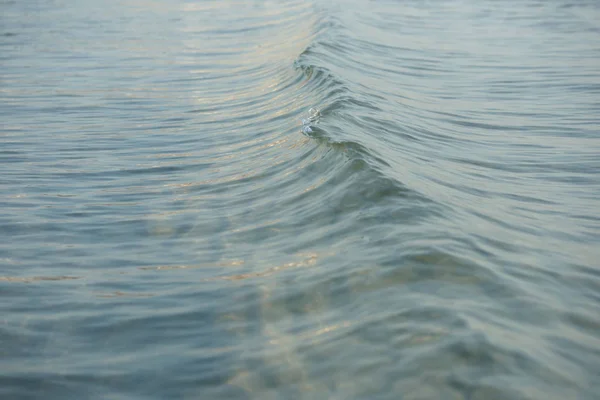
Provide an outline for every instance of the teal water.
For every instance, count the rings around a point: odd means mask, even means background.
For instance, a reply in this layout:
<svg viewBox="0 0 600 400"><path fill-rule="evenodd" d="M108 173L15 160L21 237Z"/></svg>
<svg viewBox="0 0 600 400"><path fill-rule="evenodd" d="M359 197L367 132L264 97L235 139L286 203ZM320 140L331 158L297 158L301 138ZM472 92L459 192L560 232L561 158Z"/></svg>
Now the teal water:
<svg viewBox="0 0 600 400"><path fill-rule="evenodd" d="M422 1L190 1L134 0L97 2L66 0L0 2L0 399L600 399L600 5L596 0L507 1L442 0ZM321 111L306 130L302 122L311 107Z"/></svg>

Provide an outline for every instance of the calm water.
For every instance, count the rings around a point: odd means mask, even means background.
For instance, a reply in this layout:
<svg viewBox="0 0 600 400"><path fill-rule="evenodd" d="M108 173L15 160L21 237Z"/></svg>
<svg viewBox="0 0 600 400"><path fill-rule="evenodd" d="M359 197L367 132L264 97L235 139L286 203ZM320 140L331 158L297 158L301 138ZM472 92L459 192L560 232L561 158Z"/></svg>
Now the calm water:
<svg viewBox="0 0 600 400"><path fill-rule="evenodd" d="M0 397L8 399L599 399L600 389L600 4L597 0L299 1L152 1L1 0L0 29ZM322 114L303 132L302 121L313 106Z"/></svg>

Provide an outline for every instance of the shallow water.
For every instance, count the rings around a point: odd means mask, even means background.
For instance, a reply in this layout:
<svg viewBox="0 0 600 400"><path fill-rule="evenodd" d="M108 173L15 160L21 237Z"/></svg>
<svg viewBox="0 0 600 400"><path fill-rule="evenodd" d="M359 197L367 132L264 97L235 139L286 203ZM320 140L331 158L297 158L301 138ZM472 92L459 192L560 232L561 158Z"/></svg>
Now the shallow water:
<svg viewBox="0 0 600 400"><path fill-rule="evenodd" d="M0 397L10 399L599 399L600 376L600 4L594 0L510 1L228 1L5 1L0 2L1 117L0 162ZM303 124L313 106L321 116Z"/></svg>

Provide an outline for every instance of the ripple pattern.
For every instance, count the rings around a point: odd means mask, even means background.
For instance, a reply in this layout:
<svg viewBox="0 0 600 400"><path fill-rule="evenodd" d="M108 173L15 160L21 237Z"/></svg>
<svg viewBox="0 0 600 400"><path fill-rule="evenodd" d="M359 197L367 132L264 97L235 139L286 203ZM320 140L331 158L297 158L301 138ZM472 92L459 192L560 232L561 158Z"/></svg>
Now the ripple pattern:
<svg viewBox="0 0 600 400"><path fill-rule="evenodd" d="M459 0L411 1L184 1L129 0L98 3L67 1L1 3L0 167L0 397L20 399L55 398L142 399L595 399L600 391L600 172L600 48L598 44L600 9L595 1L508 2ZM306 130L307 111L314 107L321 111Z"/></svg>

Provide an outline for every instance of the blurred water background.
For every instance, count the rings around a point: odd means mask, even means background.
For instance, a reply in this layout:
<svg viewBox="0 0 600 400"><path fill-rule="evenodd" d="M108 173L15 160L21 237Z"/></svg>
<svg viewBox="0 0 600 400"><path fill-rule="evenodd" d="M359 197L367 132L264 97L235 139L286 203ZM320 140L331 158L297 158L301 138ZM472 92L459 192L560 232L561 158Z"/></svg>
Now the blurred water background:
<svg viewBox="0 0 600 400"><path fill-rule="evenodd" d="M586 399L600 399L600 2L593 0L270 1L54 0L0 1L0 397L4 399Z"/></svg>

